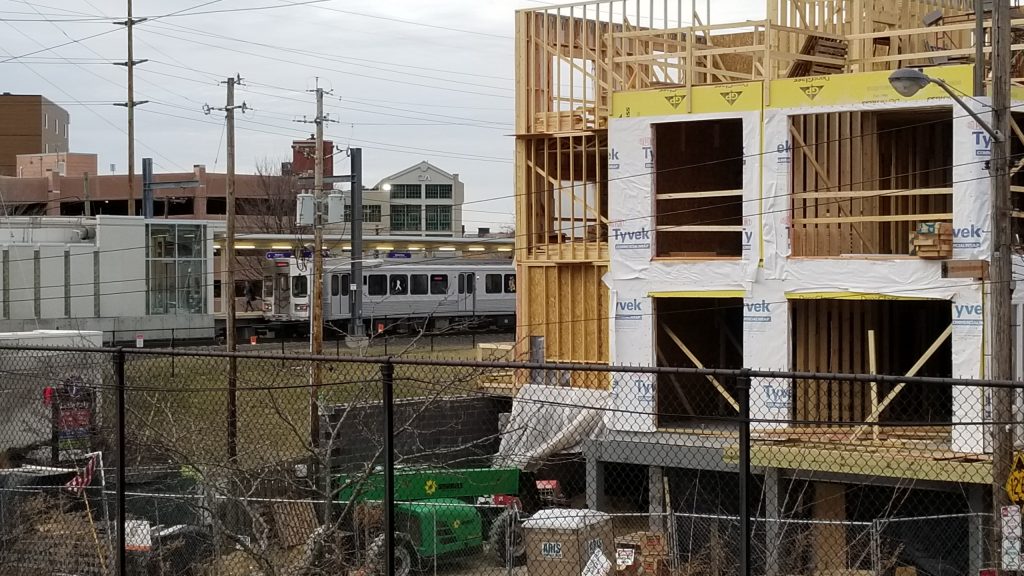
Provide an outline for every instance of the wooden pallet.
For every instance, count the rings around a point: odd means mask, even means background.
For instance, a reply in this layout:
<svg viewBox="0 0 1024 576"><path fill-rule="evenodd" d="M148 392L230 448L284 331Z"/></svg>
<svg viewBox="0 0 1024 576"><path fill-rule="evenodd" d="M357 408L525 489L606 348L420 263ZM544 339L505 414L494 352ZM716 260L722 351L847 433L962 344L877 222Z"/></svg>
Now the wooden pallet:
<svg viewBox="0 0 1024 576"><path fill-rule="evenodd" d="M816 36L807 36L799 54L820 57L830 57L846 59L848 48L847 42ZM844 72L844 66L830 63L797 60L792 63L786 77L791 78L834 74Z"/></svg>

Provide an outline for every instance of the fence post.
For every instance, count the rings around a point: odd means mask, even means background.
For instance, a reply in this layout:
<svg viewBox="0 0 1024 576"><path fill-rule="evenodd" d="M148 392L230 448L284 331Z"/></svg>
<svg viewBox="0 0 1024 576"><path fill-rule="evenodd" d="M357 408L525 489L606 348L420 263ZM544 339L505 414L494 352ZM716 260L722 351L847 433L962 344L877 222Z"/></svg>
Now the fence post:
<svg viewBox="0 0 1024 576"><path fill-rule="evenodd" d="M394 367L389 356L380 366L382 388L384 452L384 533L385 575L394 575L394 570L394 490L394 445L393 408L394 400L393 381Z"/></svg>
<svg viewBox="0 0 1024 576"><path fill-rule="evenodd" d="M750 405L749 398L750 384L749 369L742 369L736 378L737 390L737 400L739 404L739 414L737 422L739 430L739 464L738 468L739 484L739 509L740 531L739 564L738 575L743 576L751 576L751 542L752 536L749 501L751 490L750 449Z"/></svg>
<svg viewBox="0 0 1024 576"><path fill-rule="evenodd" d="M170 347L172 351L175 349L175 330L173 327L171 330L171 338ZM175 355L171 354L171 377L174 378L175 376Z"/></svg>
<svg viewBox="0 0 1024 576"><path fill-rule="evenodd" d="M123 348L118 348L115 353L114 360L115 384L117 392L116 422L117 428L117 467L116 504L116 576L126 576L126 544L125 523L126 461L126 394L125 371L125 353Z"/></svg>

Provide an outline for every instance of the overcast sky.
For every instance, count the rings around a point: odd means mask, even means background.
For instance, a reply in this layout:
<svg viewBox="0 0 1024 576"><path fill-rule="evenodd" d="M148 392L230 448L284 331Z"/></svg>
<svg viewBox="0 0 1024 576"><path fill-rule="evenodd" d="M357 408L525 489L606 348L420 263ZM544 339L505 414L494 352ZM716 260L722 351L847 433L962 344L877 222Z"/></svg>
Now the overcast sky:
<svg viewBox="0 0 1024 576"><path fill-rule="evenodd" d="M209 171L225 170L223 112L203 113L203 105L224 106L225 88L217 82L237 73L244 78L235 98L253 109L237 117L237 164L239 173L252 172L263 159L275 165L290 158L290 140L311 135L313 126L294 121L316 116L312 89L317 81L330 91L325 108L333 122L326 126L326 137L340 146L362 146L366 186L424 159L457 174L466 184L465 224L469 232L482 225L494 228L513 221L513 42L515 9L548 4L529 0L213 0L134 0L135 17L175 14L135 26L135 58L149 60L136 68L136 99L150 101L136 108L136 156L153 156L157 171L190 171L193 164L205 164ZM126 172L126 112L112 103L126 100L126 69L110 62L127 60L125 29L109 22L125 16L125 0L0 0L0 91L42 94L71 111L71 151L98 153L100 173ZM733 0L727 10L741 15L727 19L716 12L714 22L760 17L749 12L763 11L762 0Z"/></svg>

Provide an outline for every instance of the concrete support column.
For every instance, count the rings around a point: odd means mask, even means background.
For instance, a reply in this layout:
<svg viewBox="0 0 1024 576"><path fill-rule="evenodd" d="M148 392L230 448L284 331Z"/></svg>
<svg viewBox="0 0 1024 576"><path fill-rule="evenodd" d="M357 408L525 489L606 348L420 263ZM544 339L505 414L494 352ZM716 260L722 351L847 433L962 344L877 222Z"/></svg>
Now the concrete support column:
<svg viewBox="0 0 1024 576"><path fill-rule="evenodd" d="M649 514L649 527L650 531L663 534L666 533L668 524L665 514L668 511L666 506L664 484L664 469L659 466L648 466Z"/></svg>
<svg viewBox="0 0 1024 576"><path fill-rule="evenodd" d="M985 512L985 502L983 486L974 484L968 486L968 504L971 515L968 524L969 531L968 536L968 561L969 565L968 574L978 574L984 565L984 549L986 541L986 529L982 516Z"/></svg>
<svg viewBox="0 0 1024 576"><path fill-rule="evenodd" d="M845 527L842 523L816 523L812 529L812 548L814 555L814 571L819 574L842 574L847 572L846 551L847 545ZM846 521L845 495L845 485L826 482L818 482L814 484L815 499L813 509L813 519L821 521Z"/></svg>
<svg viewBox="0 0 1024 576"><path fill-rule="evenodd" d="M766 468L764 475L765 514L766 518L765 535L765 548L766 552L765 565L765 576L780 576L781 571L779 554L781 539L785 531L782 523L783 513L781 509L782 504L780 474L778 468Z"/></svg>
<svg viewBox="0 0 1024 576"><path fill-rule="evenodd" d="M605 508L605 473L604 464L595 457L588 455L586 459L586 495L587 507L593 510L601 510Z"/></svg>

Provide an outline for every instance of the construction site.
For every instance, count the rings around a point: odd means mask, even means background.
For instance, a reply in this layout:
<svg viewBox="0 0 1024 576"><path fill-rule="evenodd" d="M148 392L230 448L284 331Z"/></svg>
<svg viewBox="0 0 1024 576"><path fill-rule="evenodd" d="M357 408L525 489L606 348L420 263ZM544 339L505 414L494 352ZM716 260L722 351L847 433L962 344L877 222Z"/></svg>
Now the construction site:
<svg viewBox="0 0 1024 576"><path fill-rule="evenodd" d="M987 135L964 107L986 118L993 108L976 88L976 71L991 88L991 12L986 13L978 36L974 0L767 0L762 19L720 22L711 3L614 0L525 10L517 12L516 191L519 339L522 357L557 362L984 379L991 358L988 266L992 248ZM817 551L806 563L811 573L862 574L853 553L855 534L844 522L873 521L886 511L865 505L867 492L903 490L901 516L980 514L991 501L990 403L981 389L754 378L749 391L756 430L751 462L761 476L759 512L768 522L794 514L819 523L809 530ZM693 482L728 484L737 464L735 447L715 423L738 412L734 384L708 375L661 375L569 381L572 386L609 388L613 411L587 453L588 505L601 509L607 469L633 466L649 512L734 513L735 493L695 489ZM889 74L905 67L918 69L962 95L963 106L934 82L907 98L891 87ZM1024 77L1024 11L1013 6L1013 78ZM1024 218L1024 180L1016 163L1011 182L1014 239ZM670 467L644 444L668 439L691 466ZM981 566L981 526L975 523L964 543L964 568ZM1011 154L1024 153L1024 134L1013 116ZM1024 89L1013 85L1014 105L1024 100Z"/></svg>

